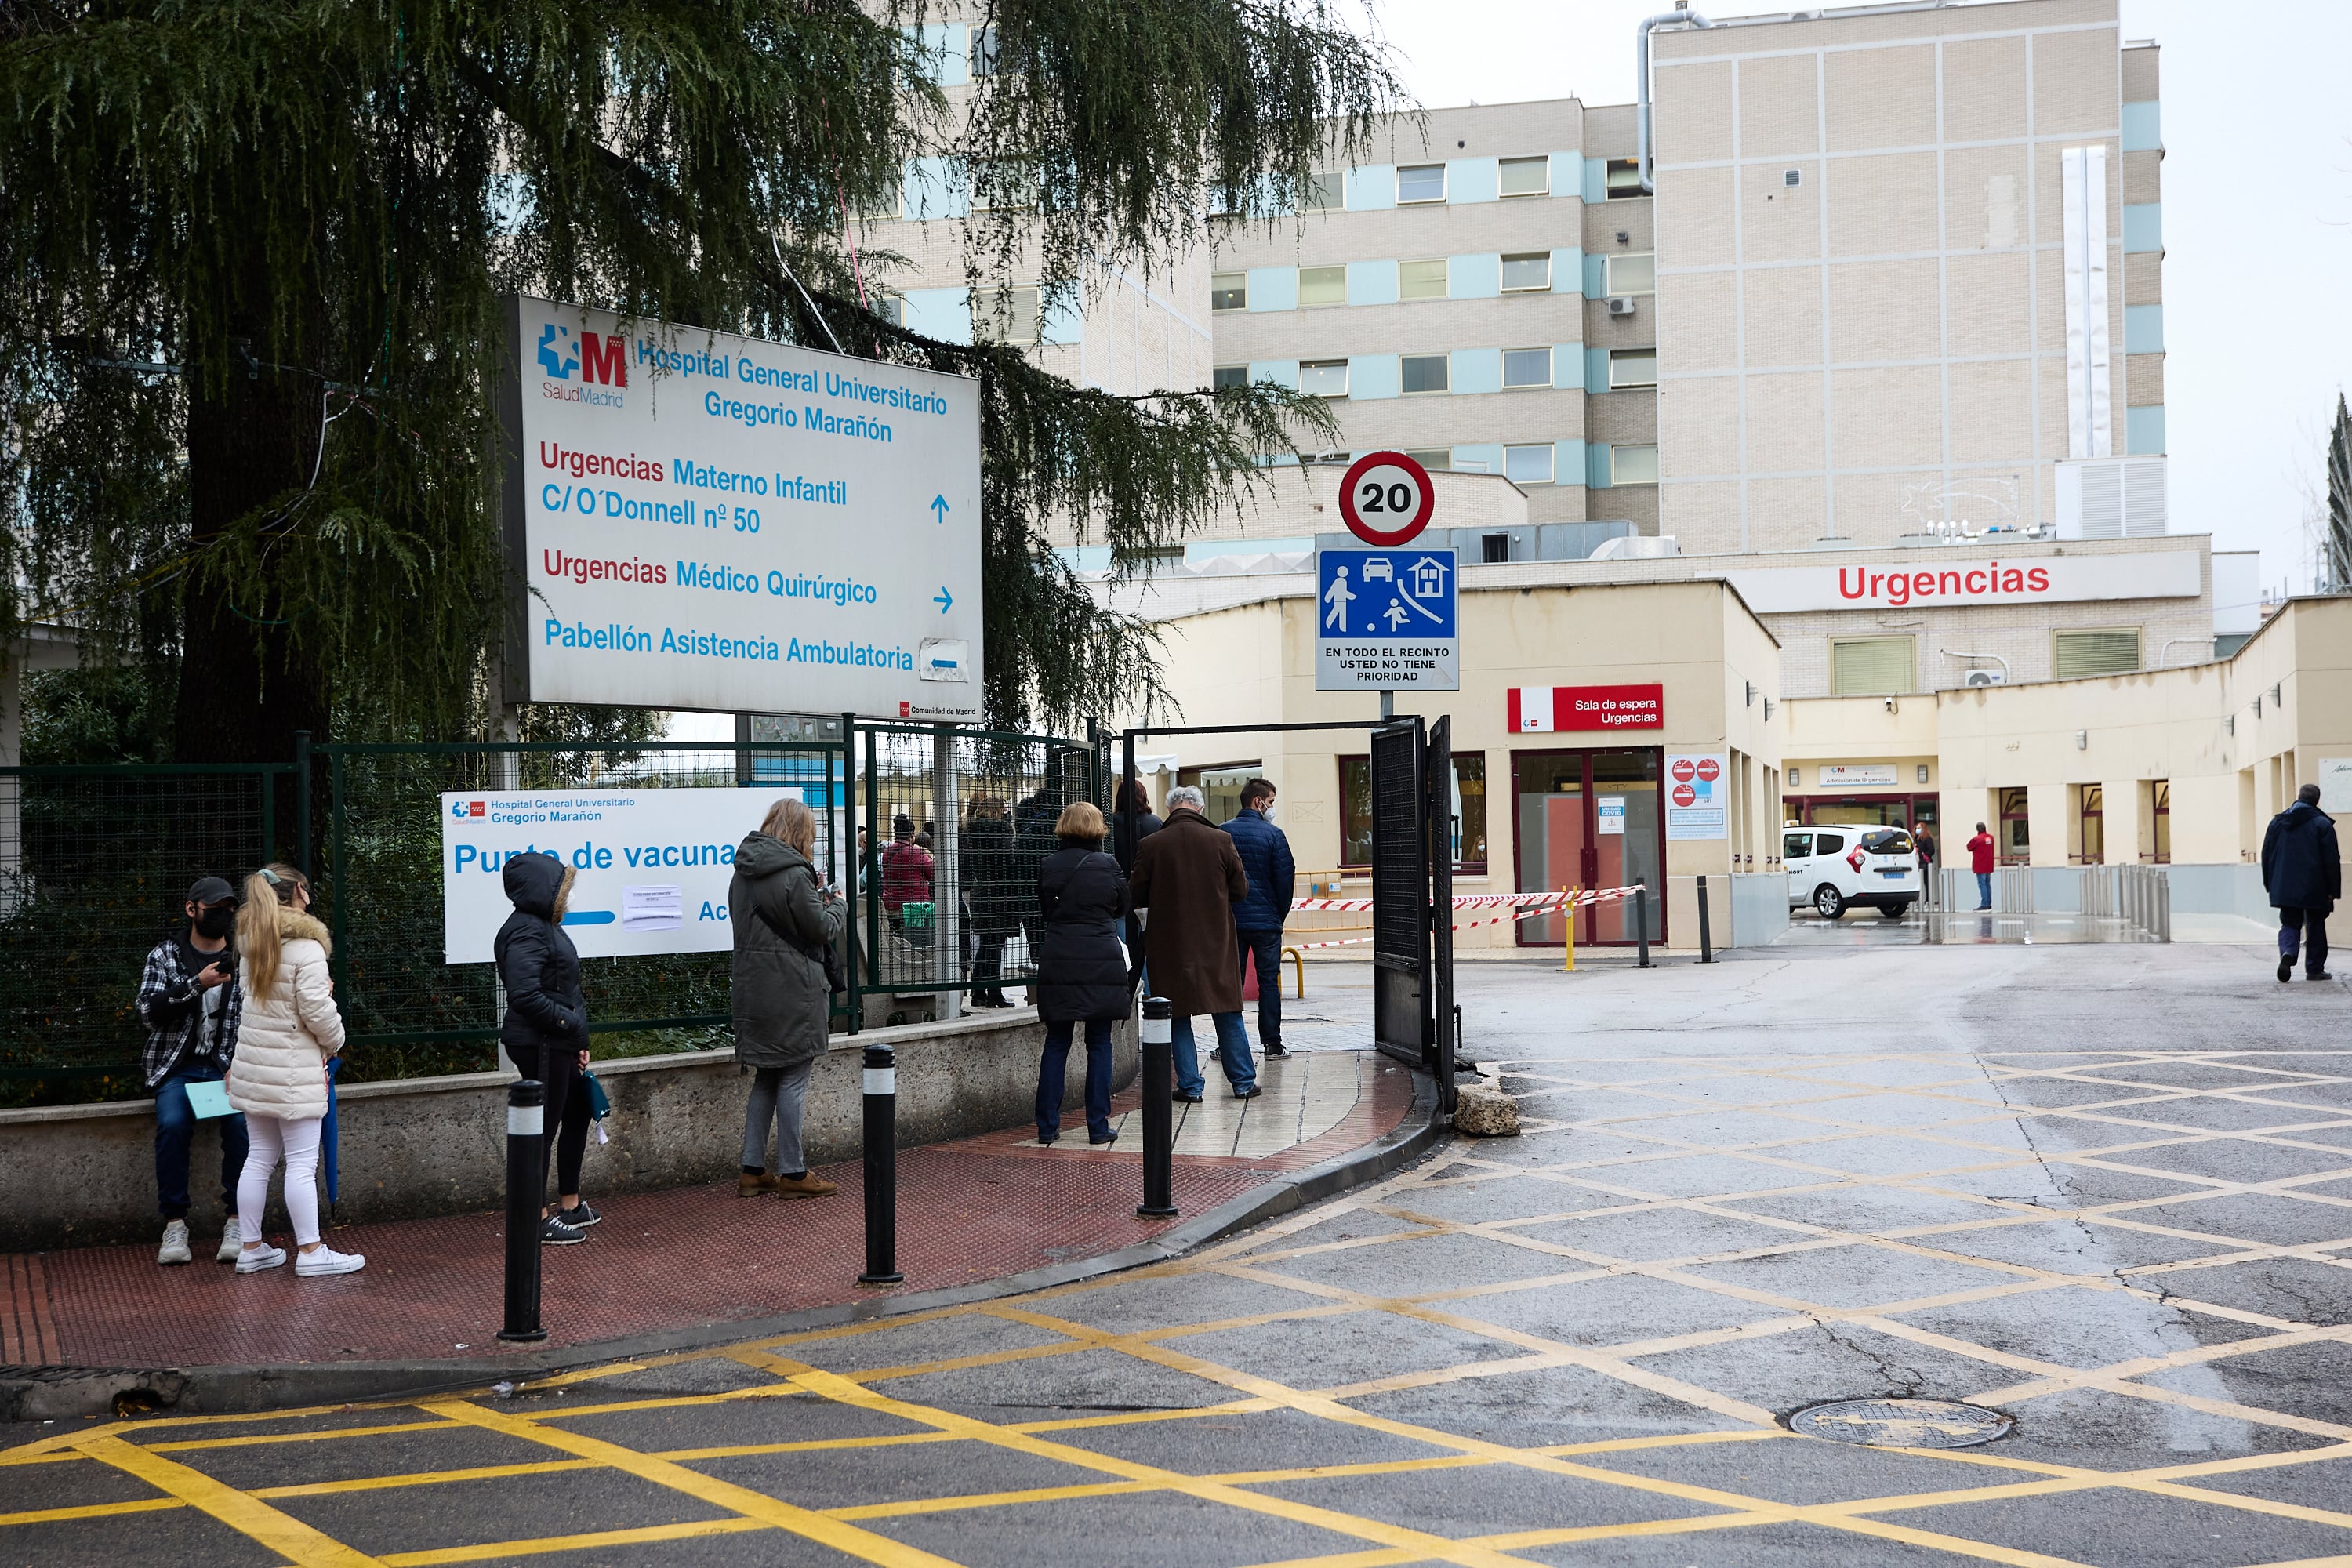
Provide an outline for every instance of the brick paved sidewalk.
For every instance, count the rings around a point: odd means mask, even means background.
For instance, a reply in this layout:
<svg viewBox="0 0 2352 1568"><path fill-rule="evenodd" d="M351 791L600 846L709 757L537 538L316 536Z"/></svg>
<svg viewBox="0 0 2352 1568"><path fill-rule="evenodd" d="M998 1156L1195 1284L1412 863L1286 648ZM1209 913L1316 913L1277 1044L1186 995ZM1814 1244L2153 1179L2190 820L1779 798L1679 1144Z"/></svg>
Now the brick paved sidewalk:
<svg viewBox="0 0 2352 1568"><path fill-rule="evenodd" d="M1066 1110L1064 1144L1038 1148L1029 1128L899 1152L898 1262L907 1279L894 1293L858 1288L864 1245L860 1165L852 1161L823 1170L843 1190L822 1200L739 1199L732 1183L602 1199L591 1175L588 1196L606 1215L585 1246L544 1251L544 1348L559 1348L962 1286L1105 1255L1155 1237L1238 1196L1377 1141L1399 1126L1413 1102L1412 1075L1360 1054L1363 1091L1347 1112L1288 1147L1239 1156L1180 1153L1173 1176L1178 1220L1141 1221L1140 1121L1132 1092L1114 1102L1129 1131L1113 1149L1092 1151ZM6 1258L5 1362L85 1367L176 1367L459 1360L506 1355L499 1342L503 1217L495 1213L334 1228L331 1244L370 1259L360 1275L300 1280L289 1267L245 1277L211 1261L207 1244L194 1266L159 1268L151 1245L79 1249Z"/></svg>

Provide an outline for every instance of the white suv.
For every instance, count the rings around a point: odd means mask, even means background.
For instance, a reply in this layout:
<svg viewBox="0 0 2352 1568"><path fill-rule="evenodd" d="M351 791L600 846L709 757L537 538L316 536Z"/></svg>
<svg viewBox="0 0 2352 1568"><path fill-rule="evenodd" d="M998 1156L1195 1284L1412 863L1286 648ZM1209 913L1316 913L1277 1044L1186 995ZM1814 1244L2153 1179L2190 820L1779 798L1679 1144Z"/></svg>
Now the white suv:
<svg viewBox="0 0 2352 1568"><path fill-rule="evenodd" d="M1791 826L1784 830L1783 858L1789 879L1789 900L1791 910L1810 906L1825 919L1835 920L1854 905L1873 906L1887 917L1899 920L1921 895L1922 886L1916 847L1907 831L1899 827L1876 827L1848 825L1805 827Z"/></svg>

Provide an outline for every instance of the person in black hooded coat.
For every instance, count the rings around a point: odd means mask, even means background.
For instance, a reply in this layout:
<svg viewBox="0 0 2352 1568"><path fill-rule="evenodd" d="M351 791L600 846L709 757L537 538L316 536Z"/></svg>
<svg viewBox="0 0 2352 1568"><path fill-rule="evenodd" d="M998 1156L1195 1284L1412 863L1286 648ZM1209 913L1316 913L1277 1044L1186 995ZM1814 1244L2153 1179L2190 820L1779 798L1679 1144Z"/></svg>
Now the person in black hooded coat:
<svg viewBox="0 0 2352 1568"><path fill-rule="evenodd" d="M1099 847L1107 829L1099 809L1081 801L1066 807L1054 826L1060 847L1043 859L1036 877L1041 923L1032 930L1039 1013L1046 1026L1035 1106L1038 1142L1054 1142L1058 1136L1067 1059L1076 1024L1084 1023L1087 1033L1086 1110L1090 1144L1109 1143L1118 1136L1108 1124L1112 1067L1111 1025L1128 1011L1130 994L1129 963L1118 936L1119 923L1129 910L1126 881L1117 861Z"/></svg>
<svg viewBox="0 0 2352 1568"><path fill-rule="evenodd" d="M2272 820L2265 836L2260 861L2265 889L2280 917L2278 981L2290 980L2299 946L2303 946L2307 980L2328 980L2326 920L2341 896L2340 856L2334 821L2320 809L2321 790L2315 783L2301 785L2296 801Z"/></svg>
<svg viewBox="0 0 2352 1568"><path fill-rule="evenodd" d="M499 1038L522 1078L541 1080L545 1092L541 1166L542 1185L551 1151L564 1122L566 1104L589 1058L588 1020L576 948L561 927L575 872L553 854L534 852L510 855L502 867L502 882L514 910L494 939L494 954L508 1002ZM585 1230L543 1211L542 1244L572 1245L585 1239ZM577 1200L577 1154L566 1160L569 1195Z"/></svg>

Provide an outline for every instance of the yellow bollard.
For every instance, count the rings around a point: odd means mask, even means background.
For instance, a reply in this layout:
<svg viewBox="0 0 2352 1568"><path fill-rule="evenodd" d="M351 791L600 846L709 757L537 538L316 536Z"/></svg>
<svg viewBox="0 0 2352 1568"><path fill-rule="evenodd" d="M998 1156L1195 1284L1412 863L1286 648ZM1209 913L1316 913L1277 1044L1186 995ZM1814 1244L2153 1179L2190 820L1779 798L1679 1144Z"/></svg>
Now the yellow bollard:
<svg viewBox="0 0 2352 1568"><path fill-rule="evenodd" d="M1282 950L1283 955L1291 961L1294 965L1297 978L1297 998L1304 999L1304 975L1303 954L1300 949L1295 946L1286 946ZM1279 979L1279 964L1277 964L1276 985L1278 992Z"/></svg>
<svg viewBox="0 0 2352 1568"><path fill-rule="evenodd" d="M1563 973L1572 973L1575 968L1575 931L1577 900L1581 889L1562 889L1570 895L1562 910L1566 924Z"/></svg>

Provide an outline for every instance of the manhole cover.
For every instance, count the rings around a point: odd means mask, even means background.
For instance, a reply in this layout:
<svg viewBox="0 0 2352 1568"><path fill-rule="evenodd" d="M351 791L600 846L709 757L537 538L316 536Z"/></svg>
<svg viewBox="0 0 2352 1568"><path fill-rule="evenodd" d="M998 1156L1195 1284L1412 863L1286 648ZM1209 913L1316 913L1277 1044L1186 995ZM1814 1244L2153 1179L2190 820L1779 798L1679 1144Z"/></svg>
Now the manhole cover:
<svg viewBox="0 0 2352 1568"><path fill-rule="evenodd" d="M1800 1434L1848 1443L1898 1447L1956 1448L1980 1445L2006 1436L2014 1427L2013 1418L1993 1410L1955 1402L1906 1399L1835 1401L1801 1410L1789 1419L1790 1429Z"/></svg>

